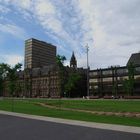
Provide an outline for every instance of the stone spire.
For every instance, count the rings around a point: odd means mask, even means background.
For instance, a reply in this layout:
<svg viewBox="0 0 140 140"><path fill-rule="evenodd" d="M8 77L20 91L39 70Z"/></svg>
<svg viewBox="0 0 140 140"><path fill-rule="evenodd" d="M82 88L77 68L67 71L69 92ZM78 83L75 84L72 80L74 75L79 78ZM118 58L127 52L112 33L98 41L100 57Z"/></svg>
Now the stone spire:
<svg viewBox="0 0 140 140"><path fill-rule="evenodd" d="M76 58L74 54L74 53L73 51L70 62L70 66L71 68L75 68L76 70L77 66L77 62Z"/></svg>

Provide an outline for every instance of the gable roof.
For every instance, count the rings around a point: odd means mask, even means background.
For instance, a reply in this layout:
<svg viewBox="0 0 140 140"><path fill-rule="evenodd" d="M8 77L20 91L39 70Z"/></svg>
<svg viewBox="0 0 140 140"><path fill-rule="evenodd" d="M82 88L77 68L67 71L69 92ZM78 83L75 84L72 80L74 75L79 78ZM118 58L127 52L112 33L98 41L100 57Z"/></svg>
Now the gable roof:
<svg viewBox="0 0 140 140"><path fill-rule="evenodd" d="M127 65L131 63L133 63L135 66L140 65L140 53L135 53L133 54L132 54L127 63Z"/></svg>

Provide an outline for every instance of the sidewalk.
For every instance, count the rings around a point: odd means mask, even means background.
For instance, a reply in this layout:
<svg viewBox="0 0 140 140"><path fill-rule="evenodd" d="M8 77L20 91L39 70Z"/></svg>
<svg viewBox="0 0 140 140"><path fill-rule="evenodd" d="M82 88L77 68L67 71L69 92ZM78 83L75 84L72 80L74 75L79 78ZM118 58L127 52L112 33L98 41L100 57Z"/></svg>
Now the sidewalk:
<svg viewBox="0 0 140 140"><path fill-rule="evenodd" d="M70 120L66 119L54 118L41 116L33 115L24 114L20 113L10 112L4 111L0 111L0 114L13 116L18 117L26 118L28 119L32 119L44 121L59 123L71 125L73 125L87 127L100 129L104 129L118 131L133 133L135 133L140 134L140 127L127 126L119 125L110 124L98 123L89 122L81 121Z"/></svg>

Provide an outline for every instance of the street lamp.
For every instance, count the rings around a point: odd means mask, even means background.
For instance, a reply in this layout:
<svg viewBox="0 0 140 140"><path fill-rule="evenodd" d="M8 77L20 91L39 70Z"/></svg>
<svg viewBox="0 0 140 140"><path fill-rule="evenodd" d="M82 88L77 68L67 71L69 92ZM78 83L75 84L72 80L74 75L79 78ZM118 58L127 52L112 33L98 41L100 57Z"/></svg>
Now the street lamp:
<svg viewBox="0 0 140 140"><path fill-rule="evenodd" d="M89 98L89 63L88 56L89 48L88 44L84 47L86 47L87 59L87 98Z"/></svg>

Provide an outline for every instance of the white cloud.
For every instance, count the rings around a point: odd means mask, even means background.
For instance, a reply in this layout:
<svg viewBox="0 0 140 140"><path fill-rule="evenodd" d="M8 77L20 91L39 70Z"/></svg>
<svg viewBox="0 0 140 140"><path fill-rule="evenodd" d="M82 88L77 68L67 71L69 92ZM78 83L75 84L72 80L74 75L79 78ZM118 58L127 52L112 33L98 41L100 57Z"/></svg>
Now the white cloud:
<svg viewBox="0 0 140 140"><path fill-rule="evenodd" d="M124 1L119 0L117 1L107 0L105 3L97 0L90 0L86 1L82 0L79 0L78 3L79 3L77 8L81 10L80 14L79 12L79 17L81 14L83 18L81 31L82 30L88 31L83 35L83 37L82 41L85 42L89 42L90 49L89 53L89 57L90 65L92 68L99 67L106 67L112 65L125 65L131 53L137 52L139 50L138 43L140 46L140 31L139 33L140 27L139 28L140 21L140 17L139 12L140 14L139 5L140 1L137 0L133 1L124 0ZM84 60L86 57L82 58L79 58L80 65L83 65Z"/></svg>
<svg viewBox="0 0 140 140"><path fill-rule="evenodd" d="M140 0L119 0L115 1L111 0L106 0L105 2L100 0L70 0L72 1L64 0L59 1L57 0L19 0L4 0L7 5L11 4L15 6L21 14L27 18L32 17L35 21L41 25L45 33L54 39L57 43L60 49L64 51L66 50L67 55L69 50L74 50L78 59L78 66L86 66L86 55L82 47L88 43L90 47L89 56L90 65L92 68L101 67L106 67L112 65L125 65L131 53L139 51L140 39L140 13L140 8L139 10ZM1 25L4 29L0 29L2 32L6 28L8 33L15 34L12 28L9 29L9 25Z"/></svg>
<svg viewBox="0 0 140 140"><path fill-rule="evenodd" d="M8 33L16 37L24 40L27 36L27 35L24 29L16 25L10 24L0 24L0 31L6 33Z"/></svg>
<svg viewBox="0 0 140 140"><path fill-rule="evenodd" d="M50 1L45 1L39 0L37 1L36 1L35 5L34 3L35 9L36 11L39 16L45 16L49 14L51 14L49 15L55 14L55 9L53 5L52 5Z"/></svg>
<svg viewBox="0 0 140 140"><path fill-rule="evenodd" d="M20 6L21 6L21 8L29 10L31 8L32 0L22 0L18 1L20 0L15 0L16 3ZM13 0L12 1L13 3Z"/></svg>
<svg viewBox="0 0 140 140"><path fill-rule="evenodd" d="M5 14L11 11L10 10L10 9L2 5L0 5L0 13L4 13Z"/></svg>
<svg viewBox="0 0 140 140"><path fill-rule="evenodd" d="M23 63L24 57L19 55L15 55L17 54L13 55L0 55L0 58L1 62L7 63L8 64L12 66L13 66L18 63Z"/></svg>
<svg viewBox="0 0 140 140"><path fill-rule="evenodd" d="M61 13L60 7L61 7L65 6L60 1L61 5L56 6L52 1L48 0L45 1L41 0L37 0L34 4L34 10L33 8L34 14L34 16L37 20L48 33L49 31L50 36L54 39L61 48L61 49L66 50L67 50L66 45L68 44L71 49L75 50L79 49L75 47L80 45L79 44L73 37L75 35L70 34L70 32L69 32L65 29L67 26L64 21L65 19L64 17L63 19L63 14L65 14L66 13ZM63 42L65 42L65 46L61 46L63 45ZM58 3L56 1L57 5L59 2Z"/></svg>
<svg viewBox="0 0 140 140"><path fill-rule="evenodd" d="M0 0L1 3L8 5L13 5L19 8L27 9L28 10L30 8L32 0Z"/></svg>
<svg viewBox="0 0 140 140"><path fill-rule="evenodd" d="M18 11L17 14L21 13L21 14L25 20L30 21L32 16L31 14L30 16L30 10L32 9L33 5L32 4L32 0L0 0L0 1L2 4L8 6L6 7L11 6L12 6L12 9L14 6L15 10L13 11L13 9L11 10L12 12L16 13L16 11Z"/></svg>

